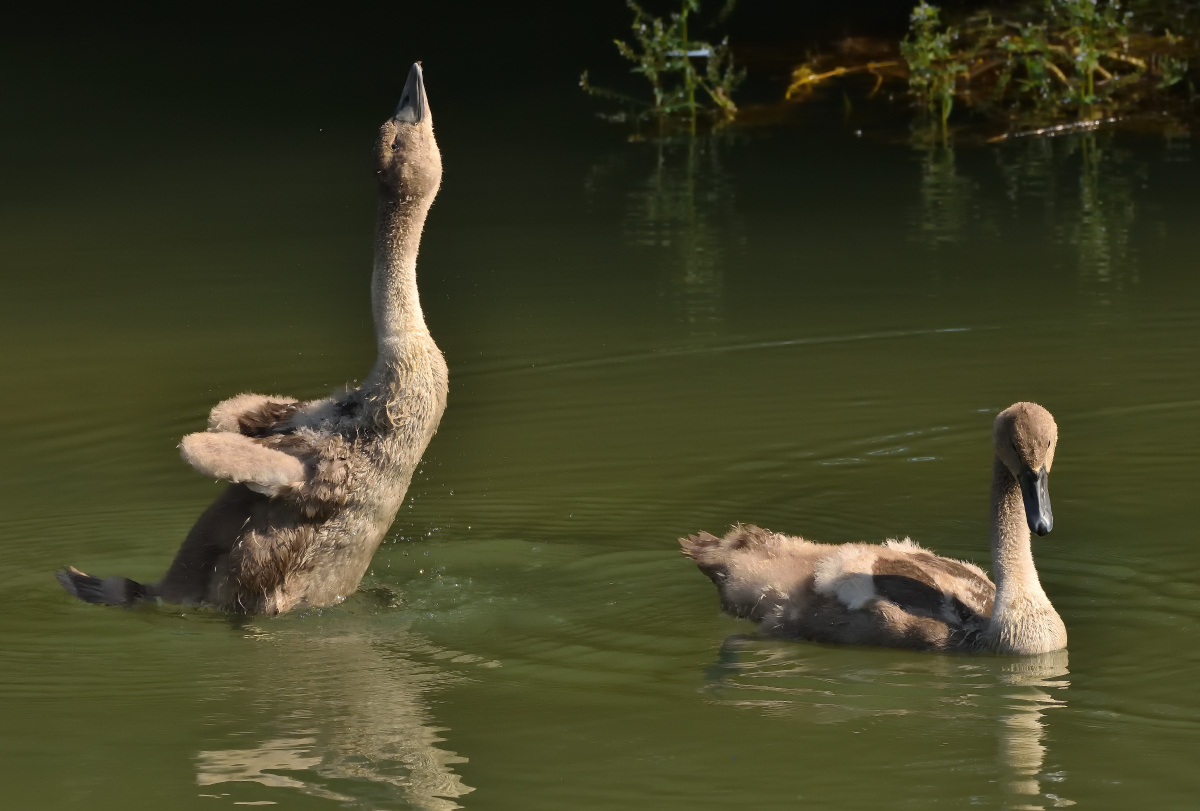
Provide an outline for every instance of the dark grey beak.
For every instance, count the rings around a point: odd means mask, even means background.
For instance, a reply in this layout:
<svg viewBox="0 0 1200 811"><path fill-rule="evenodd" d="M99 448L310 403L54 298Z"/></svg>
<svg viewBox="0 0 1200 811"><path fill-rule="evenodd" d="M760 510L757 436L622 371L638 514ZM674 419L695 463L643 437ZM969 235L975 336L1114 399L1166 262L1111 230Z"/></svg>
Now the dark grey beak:
<svg viewBox="0 0 1200 811"><path fill-rule="evenodd" d="M1027 521L1031 531L1039 536L1044 536L1053 529L1054 520L1048 490L1048 474L1044 466L1036 472L1029 468L1021 472L1018 478L1023 498Z"/></svg>
<svg viewBox="0 0 1200 811"><path fill-rule="evenodd" d="M414 124L422 122L428 114L428 108L423 78L422 70L419 63L414 63L410 71L398 106L393 117L394 121Z"/></svg>

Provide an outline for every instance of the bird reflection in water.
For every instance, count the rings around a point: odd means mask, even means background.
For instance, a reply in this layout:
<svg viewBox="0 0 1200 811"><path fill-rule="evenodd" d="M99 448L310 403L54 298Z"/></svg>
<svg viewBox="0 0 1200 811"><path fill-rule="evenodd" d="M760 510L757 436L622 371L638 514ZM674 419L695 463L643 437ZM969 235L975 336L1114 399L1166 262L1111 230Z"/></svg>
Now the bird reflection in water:
<svg viewBox="0 0 1200 811"><path fill-rule="evenodd" d="M393 807L398 802L416 808L440 811L462 807L454 800L472 791L453 769L467 760L446 748L430 711L431 695L465 678L441 663L466 667L495 666L472 656L441 649L409 631L391 629L379 638L365 633L323 633L296 626L268 633L246 626L255 645L246 679L258 681L240 686L256 693L253 712L268 715L269 721L256 716L254 728L270 731L259 742L246 747L200 751L196 756L196 779L210 797L230 793L232 783L254 783L264 787L293 791L358 807Z"/></svg>
<svg viewBox="0 0 1200 811"><path fill-rule="evenodd" d="M1006 778L1006 792L1011 800L1008 808L1018 811L1075 805L1072 801L1049 792L1043 793L1041 777L1046 756L1044 711L1066 706L1066 701L1047 691L1061 692L1069 687L1066 649L1051 653L1003 661L1000 676L1002 684L1014 689L1004 694L1010 713L1000 717L999 736L999 761ZM1064 779L1062 773L1046 776L1047 780L1058 782Z"/></svg>
<svg viewBox="0 0 1200 811"><path fill-rule="evenodd" d="M726 638L717 661L707 670L705 690L715 702L754 710L775 717L795 717L816 725L862 722L865 718L893 718L897 725L889 732L906 736L899 718L917 716L948 724L942 734L956 730L970 738L985 729L993 729L998 741L996 764L1005 808L1020 811L1071 806L1076 803L1059 795L1054 788L1066 780L1065 772L1044 773L1048 750L1045 741L1047 712L1068 706L1063 694L1069 686L1067 650L1034 656L1009 657L914 654L871 649L869 662L861 649L799 643L739 634Z"/></svg>

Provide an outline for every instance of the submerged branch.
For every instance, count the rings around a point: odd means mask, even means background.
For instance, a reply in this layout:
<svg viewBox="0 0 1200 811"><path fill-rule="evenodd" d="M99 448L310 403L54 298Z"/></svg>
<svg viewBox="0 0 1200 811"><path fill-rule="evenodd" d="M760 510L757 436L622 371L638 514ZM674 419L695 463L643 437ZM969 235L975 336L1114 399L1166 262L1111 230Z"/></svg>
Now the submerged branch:
<svg viewBox="0 0 1200 811"><path fill-rule="evenodd" d="M1115 116L1107 118L1079 121L1017 132L1005 133L987 139L987 143L997 143L1018 138L1055 136L1093 130L1105 125L1117 123L1128 118L1123 116Z"/></svg>
<svg viewBox="0 0 1200 811"><path fill-rule="evenodd" d="M857 72L868 72L878 77L881 83L883 77L878 71L883 68L902 66L902 60L890 60L881 62L870 62L850 67L840 66L822 73L814 73L809 65L804 65L794 70L792 81L785 93L785 99L791 99L796 93L809 90L813 86L828 79Z"/></svg>

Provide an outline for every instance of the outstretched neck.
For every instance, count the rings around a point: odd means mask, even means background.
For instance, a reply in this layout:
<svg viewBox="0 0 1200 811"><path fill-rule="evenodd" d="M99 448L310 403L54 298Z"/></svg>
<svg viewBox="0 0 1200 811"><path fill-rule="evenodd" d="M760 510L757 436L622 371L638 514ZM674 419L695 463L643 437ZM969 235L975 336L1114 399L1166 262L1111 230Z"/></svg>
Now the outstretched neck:
<svg viewBox="0 0 1200 811"><path fill-rule="evenodd" d="M428 335L419 298L416 276L416 262L422 231L433 197L429 195L413 197L387 189L380 197L372 285L372 304L379 355L371 379L377 384L398 363L403 363L411 349L413 338Z"/></svg>
<svg viewBox="0 0 1200 811"><path fill-rule="evenodd" d="M1041 586L1032 556L1031 537L1019 483L1001 460L995 458L991 499L991 521L993 572L996 585L996 595L989 631L993 649L1003 653L1026 654L1046 652L1066 647L1066 629Z"/></svg>

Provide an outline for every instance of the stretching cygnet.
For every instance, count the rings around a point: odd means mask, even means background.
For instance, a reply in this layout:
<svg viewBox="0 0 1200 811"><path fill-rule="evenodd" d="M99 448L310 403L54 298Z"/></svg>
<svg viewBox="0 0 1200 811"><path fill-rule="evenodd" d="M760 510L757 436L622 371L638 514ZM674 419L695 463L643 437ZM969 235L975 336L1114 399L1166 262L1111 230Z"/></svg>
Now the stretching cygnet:
<svg viewBox="0 0 1200 811"><path fill-rule="evenodd" d="M371 294L379 356L361 388L307 403L284 397L244 393L218 404L211 413L207 431L186 436L180 445L183 459L204 475L233 482L196 522L163 579L147 585L121 577L94 578L71 567L57 576L68 592L90 603L125 604L150 598L183 605L202 604L233 612L276 614L307 606L329 606L353 594L400 505L415 469L443 414L447 395L447 365L426 326L418 298L416 260L423 224L440 184L442 168L420 66L412 66L396 113L382 125L375 150L380 200Z"/></svg>

